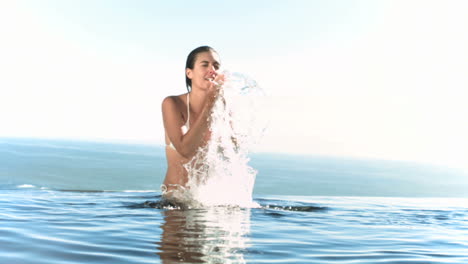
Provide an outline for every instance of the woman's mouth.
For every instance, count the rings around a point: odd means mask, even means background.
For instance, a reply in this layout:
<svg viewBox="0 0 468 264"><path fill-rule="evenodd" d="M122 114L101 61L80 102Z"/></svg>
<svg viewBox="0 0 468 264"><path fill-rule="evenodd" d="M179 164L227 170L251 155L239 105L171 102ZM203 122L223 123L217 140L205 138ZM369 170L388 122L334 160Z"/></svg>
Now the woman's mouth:
<svg viewBox="0 0 468 264"><path fill-rule="evenodd" d="M216 85L221 85L219 83L214 80L214 78L206 78L204 79Z"/></svg>

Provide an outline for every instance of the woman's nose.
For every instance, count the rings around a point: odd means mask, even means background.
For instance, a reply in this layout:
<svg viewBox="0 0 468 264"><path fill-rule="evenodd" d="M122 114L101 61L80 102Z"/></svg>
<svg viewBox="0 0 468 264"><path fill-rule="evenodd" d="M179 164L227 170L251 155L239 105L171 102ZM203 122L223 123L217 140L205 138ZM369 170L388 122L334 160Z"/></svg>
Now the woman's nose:
<svg viewBox="0 0 468 264"><path fill-rule="evenodd" d="M216 73L217 73L215 68L213 67L209 69L209 74L212 75L216 75Z"/></svg>

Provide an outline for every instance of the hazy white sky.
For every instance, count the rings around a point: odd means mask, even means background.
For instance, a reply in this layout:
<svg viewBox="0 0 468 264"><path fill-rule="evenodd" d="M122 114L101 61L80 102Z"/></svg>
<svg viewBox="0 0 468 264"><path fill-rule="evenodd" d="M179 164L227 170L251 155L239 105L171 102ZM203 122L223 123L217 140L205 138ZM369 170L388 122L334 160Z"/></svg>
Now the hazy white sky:
<svg viewBox="0 0 468 264"><path fill-rule="evenodd" d="M269 95L271 117L270 126L259 150L266 151L420 161L464 167L468 167L468 30L468 1L152 1L58 1L0 1L0 137L35 137L116 140L162 143L164 139L160 108L161 102L166 95L185 93L184 68L186 56L195 47L207 44L218 50L226 68L246 73L255 78Z"/></svg>

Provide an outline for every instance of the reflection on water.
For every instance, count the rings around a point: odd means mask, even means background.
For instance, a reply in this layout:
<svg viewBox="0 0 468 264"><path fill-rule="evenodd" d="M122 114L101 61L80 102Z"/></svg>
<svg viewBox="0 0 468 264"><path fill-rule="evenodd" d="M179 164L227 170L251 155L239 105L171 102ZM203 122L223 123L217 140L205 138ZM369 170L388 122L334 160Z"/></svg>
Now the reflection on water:
<svg viewBox="0 0 468 264"><path fill-rule="evenodd" d="M468 199L348 197L301 197L271 196L255 199L262 207L249 209L222 207L184 210L178 209L169 210L169 205L153 193L123 192L69 192L49 190L23 189L0 191L0 263L45 264L73 264L92 263L107 264L190 263L406 263L449 263L468 264Z"/></svg>
<svg viewBox="0 0 468 264"><path fill-rule="evenodd" d="M164 219L161 225L162 231L161 240L157 244L158 253L163 263L185 262L198 263L245 263L244 256L245 249L249 246L250 218L250 208L228 207L210 207L210 208L182 210L178 209L162 211Z"/></svg>

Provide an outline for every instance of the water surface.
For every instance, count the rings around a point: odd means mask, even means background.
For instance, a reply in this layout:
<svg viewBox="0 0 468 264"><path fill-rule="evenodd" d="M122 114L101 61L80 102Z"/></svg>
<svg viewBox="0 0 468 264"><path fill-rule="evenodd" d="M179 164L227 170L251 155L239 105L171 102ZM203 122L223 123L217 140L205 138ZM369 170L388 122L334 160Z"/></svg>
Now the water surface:
<svg viewBox="0 0 468 264"><path fill-rule="evenodd" d="M0 147L0 263L272 263L468 263L468 200L466 192L466 174L456 170L417 164L318 157L306 157L265 154L253 154L251 165L259 171L254 192L254 200L260 208L248 208L225 206L191 209L173 208L161 201L158 189L164 175L165 167L164 153L160 147L151 146L45 140L1 139Z"/></svg>

